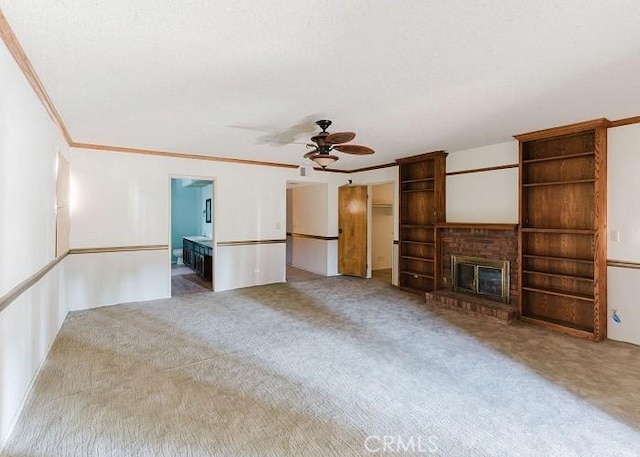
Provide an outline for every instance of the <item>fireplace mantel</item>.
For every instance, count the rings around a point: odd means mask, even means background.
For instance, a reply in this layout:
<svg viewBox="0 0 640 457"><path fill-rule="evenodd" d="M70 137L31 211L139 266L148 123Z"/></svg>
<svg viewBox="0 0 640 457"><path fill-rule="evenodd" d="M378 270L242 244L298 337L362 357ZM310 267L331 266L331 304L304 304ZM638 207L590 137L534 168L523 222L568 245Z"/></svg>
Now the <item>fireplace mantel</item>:
<svg viewBox="0 0 640 457"><path fill-rule="evenodd" d="M500 223L485 223L463 222L441 222L435 224L435 228L467 229L490 230L514 230L514 231L518 229L518 224Z"/></svg>

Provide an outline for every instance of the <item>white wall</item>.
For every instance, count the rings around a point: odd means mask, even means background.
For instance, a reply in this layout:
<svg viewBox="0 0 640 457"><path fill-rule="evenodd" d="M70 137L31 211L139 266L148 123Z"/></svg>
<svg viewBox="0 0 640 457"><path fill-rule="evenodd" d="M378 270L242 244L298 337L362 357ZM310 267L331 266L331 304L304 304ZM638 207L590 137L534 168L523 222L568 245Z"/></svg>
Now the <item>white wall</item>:
<svg viewBox="0 0 640 457"><path fill-rule="evenodd" d="M7 308L0 312L0 450L4 446L22 409L32 385L68 312L65 290L65 263L69 258L67 257L44 277L20 296Z"/></svg>
<svg viewBox="0 0 640 457"><path fill-rule="evenodd" d="M59 133L22 73L5 47L0 47L0 298L54 260L55 253L55 220L56 198L55 163L58 150L66 155L66 148ZM26 292L0 311L0 449L4 446L32 382L52 343L67 313L66 301L64 295L64 260Z"/></svg>
<svg viewBox="0 0 640 457"><path fill-rule="evenodd" d="M337 213L337 209L329 200L329 185L325 183L311 185L307 184L288 188L287 216L288 230L292 234L328 237L337 237L337 229L330 233L329 224L335 217L329 217L329 206ZM337 241L289 236L287 242L287 248L289 252L289 264L297 268L328 276L337 274Z"/></svg>
<svg viewBox="0 0 640 457"><path fill-rule="evenodd" d="M510 223L518 223L518 168L507 169L446 176L446 222ZM516 141L511 141L478 148L450 152L446 160L447 173L452 172L514 164L518 164L518 145Z"/></svg>
<svg viewBox="0 0 640 457"><path fill-rule="evenodd" d="M325 236L329 236L329 219L328 217L329 205L328 195L329 197L328 186L325 182L311 185L298 186L291 188L290 193L291 199L291 229L292 233L299 233L311 235ZM337 235L334 231L333 236Z"/></svg>
<svg viewBox="0 0 640 457"><path fill-rule="evenodd" d="M608 219L609 235L607 256L609 259L640 263L640 188L640 123L608 130ZM640 281L640 270L615 267L608 267L608 338L640 345L640 307L637 300ZM619 241L613 241L610 235L612 231L619 231ZM614 309L620 318L620 323L615 322L612 317Z"/></svg>
<svg viewBox="0 0 640 457"><path fill-rule="evenodd" d="M213 202L215 238L217 242L286 239L286 181L308 182L312 180L328 182L326 202L328 213L324 225L327 231L337 232L337 184L346 177L332 173L316 173L308 178L299 177L297 169L259 166L77 149L72 149L70 153L72 182L72 196L76 196L72 214L71 248L104 247L167 244L169 235L168 222L169 176L196 176L215 180ZM243 246L221 246L217 248L214 283L216 291L285 280L285 242L280 244ZM156 271L159 277L153 281L153 287L142 296L120 288L117 276L106 278L100 287L103 292L95 290L81 294L73 293L72 309L87 307L86 301L77 297L93 297L93 307L136 300L157 298L167 293L166 282L170 276L162 277L163 269L168 262L168 251L166 261L159 255L153 257L145 270L133 268L131 282L146 280L149 271ZM97 271L96 260L104 254L78 256L74 261L74 271ZM132 262L130 256L143 258L147 252L127 253L127 263ZM89 284L96 284L92 278Z"/></svg>
<svg viewBox="0 0 640 457"><path fill-rule="evenodd" d="M217 248L217 263L215 269L215 284L216 290L225 290L281 282L285 281L286 268L285 261L285 243L278 244L268 244L236 246L222 246Z"/></svg>
<svg viewBox="0 0 640 457"><path fill-rule="evenodd" d="M161 250L147 251L117 252L74 254L66 258L66 275L69 310L80 310L121 303L125 301L142 301L163 298L170 296L170 260L168 256L168 251Z"/></svg>

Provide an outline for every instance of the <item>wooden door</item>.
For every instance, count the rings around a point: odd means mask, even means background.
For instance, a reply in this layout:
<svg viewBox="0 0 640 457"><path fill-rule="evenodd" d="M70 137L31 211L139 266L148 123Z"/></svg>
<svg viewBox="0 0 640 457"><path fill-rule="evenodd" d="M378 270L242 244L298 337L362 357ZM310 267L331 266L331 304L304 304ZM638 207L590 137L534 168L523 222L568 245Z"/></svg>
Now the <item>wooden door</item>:
<svg viewBox="0 0 640 457"><path fill-rule="evenodd" d="M339 209L338 268L339 274L366 277L367 271L367 221L368 215L367 186L352 186L347 185L339 187Z"/></svg>

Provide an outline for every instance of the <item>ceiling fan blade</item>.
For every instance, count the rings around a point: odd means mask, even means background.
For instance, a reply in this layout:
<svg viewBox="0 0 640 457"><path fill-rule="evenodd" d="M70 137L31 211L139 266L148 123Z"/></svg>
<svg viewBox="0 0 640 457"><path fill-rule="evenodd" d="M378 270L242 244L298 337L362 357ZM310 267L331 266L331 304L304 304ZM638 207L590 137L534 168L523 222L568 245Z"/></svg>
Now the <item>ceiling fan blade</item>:
<svg viewBox="0 0 640 457"><path fill-rule="evenodd" d="M365 155L372 154L376 151L368 147L359 145L354 145L348 144L346 145L338 145L334 146L334 149L341 152L349 154L360 155Z"/></svg>
<svg viewBox="0 0 640 457"><path fill-rule="evenodd" d="M356 134L353 132L335 132L337 133L332 133L328 135L325 139L326 143L336 144L340 144L345 143L351 141L355 138Z"/></svg>
<svg viewBox="0 0 640 457"><path fill-rule="evenodd" d="M274 140L265 139L261 141L265 143L273 143L283 145L297 144L302 145L306 145L307 143L300 141L295 141L289 142Z"/></svg>
<svg viewBox="0 0 640 457"><path fill-rule="evenodd" d="M310 151L303 155L303 158L308 159L306 158L310 158L310 157L318 152L318 150L317 148Z"/></svg>

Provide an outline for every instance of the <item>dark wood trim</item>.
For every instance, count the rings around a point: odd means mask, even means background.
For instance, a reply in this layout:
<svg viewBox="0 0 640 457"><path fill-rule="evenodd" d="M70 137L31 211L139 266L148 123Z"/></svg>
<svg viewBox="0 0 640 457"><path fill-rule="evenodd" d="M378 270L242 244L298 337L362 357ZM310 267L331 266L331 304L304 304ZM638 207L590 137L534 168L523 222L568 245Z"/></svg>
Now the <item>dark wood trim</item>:
<svg viewBox="0 0 640 457"><path fill-rule="evenodd" d="M437 151L433 151L420 154L412 156L396 159L396 163L399 164L406 164L410 163L419 162L429 158L430 154L439 153L445 153L445 151L443 150L435 150Z"/></svg>
<svg viewBox="0 0 640 457"><path fill-rule="evenodd" d="M0 10L0 37L5 44L7 48L43 105L54 123L68 144L72 142L70 135L61 117L35 71L13 31L5 17Z"/></svg>
<svg viewBox="0 0 640 457"><path fill-rule="evenodd" d="M0 298L0 313L5 309L22 294L29 289L48 273L69 254L66 253L51 261L37 272L26 279L12 289L6 294Z"/></svg>
<svg viewBox="0 0 640 457"><path fill-rule="evenodd" d="M342 173L344 173L347 174L352 172L348 170L346 170L330 169L318 167L317 167L312 168L316 171L325 172Z"/></svg>
<svg viewBox="0 0 640 457"><path fill-rule="evenodd" d="M121 252L142 251L161 250L165 250L169 249L169 245L140 245L136 246L124 246L102 247L78 248L70 249L69 254L85 254L100 253Z"/></svg>
<svg viewBox="0 0 640 457"><path fill-rule="evenodd" d="M351 170L350 173L355 173L374 170L387 168L391 167L395 167L399 165L398 163L387 163L387 164L365 167Z"/></svg>
<svg viewBox="0 0 640 457"><path fill-rule="evenodd" d="M515 164L511 164L499 166L488 167L472 169L460 171L450 172L446 173L447 176L451 176L465 174L483 172L494 171L498 170L514 168L518 168L520 164L516 163Z"/></svg>
<svg viewBox="0 0 640 457"><path fill-rule="evenodd" d="M593 309L594 317L594 340L599 341L606 339L607 331L607 242L608 238L607 223L607 138L608 131L606 127L594 130L595 140L595 209L594 219L595 223L594 244L594 305Z"/></svg>
<svg viewBox="0 0 640 457"><path fill-rule="evenodd" d="M434 224L437 229L450 228L454 229L457 228L470 229L504 231L514 231L518 229L518 224L500 223L471 223L442 222Z"/></svg>
<svg viewBox="0 0 640 457"><path fill-rule="evenodd" d="M524 236L521 230L518 230L518 257L517 276L518 288L517 292L518 300L518 315L522 317L523 315L523 290L522 292L523 282L524 256L523 244ZM523 166L519 166L518 175L518 217L519 227L522 227L525 220L526 208L527 203L524 199L524 188L523 184L525 183L523 170ZM518 142L518 160L519 165L523 165L524 155L524 143L521 141Z"/></svg>
<svg viewBox="0 0 640 457"><path fill-rule="evenodd" d="M629 269L639 269L640 271L640 262L626 261L610 259L608 259L606 263L608 267L624 268Z"/></svg>
<svg viewBox="0 0 640 457"><path fill-rule="evenodd" d="M212 156L182 152L177 152L115 146L75 142L71 141L69 147L83 149L96 150L106 152L113 152L137 154L174 158L220 162L227 163L276 167L294 169L299 167L299 165L291 164L243 159ZM319 167L313 167L316 171L348 174L354 172L353 170L323 169ZM360 171L360 169L358 169L354 171Z"/></svg>
<svg viewBox="0 0 640 457"><path fill-rule="evenodd" d="M394 245L398 245L399 244L399 240L394 240L393 243Z"/></svg>
<svg viewBox="0 0 640 457"><path fill-rule="evenodd" d="M324 236L306 234L296 233L287 232L287 236L289 236L297 238L301 238L314 239L327 241L338 240L339 236L330 236L332 237Z"/></svg>
<svg viewBox="0 0 640 457"><path fill-rule="evenodd" d="M270 240L252 240L232 241L228 241L218 242L217 245L218 247L237 246L253 245L264 244L277 244L286 243L286 239L272 239Z"/></svg>
<svg viewBox="0 0 640 457"><path fill-rule="evenodd" d="M601 118L592 120L553 128L546 129L520 134L513 136L519 141L524 142L532 140L538 140L558 136L569 135L575 133L583 132L589 130L593 130L599 128L606 128L610 125L610 121L605 118Z"/></svg>
<svg viewBox="0 0 640 457"><path fill-rule="evenodd" d="M608 128L612 128L633 124L640 123L640 116L633 116L635 117L631 117L617 120L609 122Z"/></svg>

